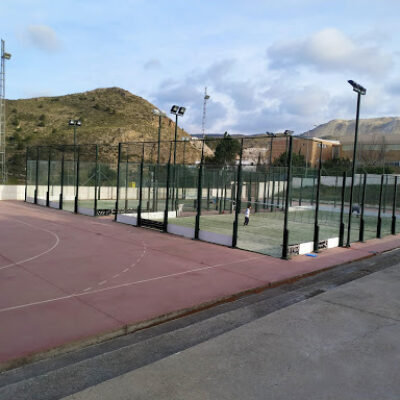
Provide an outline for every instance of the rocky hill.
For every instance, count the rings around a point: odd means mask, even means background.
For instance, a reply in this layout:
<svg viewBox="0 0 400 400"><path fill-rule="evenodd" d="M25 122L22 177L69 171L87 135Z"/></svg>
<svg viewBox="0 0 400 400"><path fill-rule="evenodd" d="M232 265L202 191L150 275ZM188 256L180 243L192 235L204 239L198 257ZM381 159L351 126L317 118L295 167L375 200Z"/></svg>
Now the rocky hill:
<svg viewBox="0 0 400 400"><path fill-rule="evenodd" d="M382 117L384 118L360 119L359 124L359 136L360 140L373 137L399 135L400 139L400 117ZM303 134L303 136L312 137L316 137L328 139L339 140L345 143L350 137L353 141L355 126L355 120L333 120L325 124L320 125L313 129Z"/></svg>
<svg viewBox="0 0 400 400"><path fill-rule="evenodd" d="M159 117L153 114L155 106L146 100L123 89L114 87L61 96L13 100L6 100L6 138L7 164L9 175L22 179L25 162L25 150L26 146L42 145L73 144L73 127L68 125L69 119L79 119L83 124L77 128L77 144L107 144L116 146L120 142L157 141L158 133ZM166 116L162 120L161 141L174 140L175 121ZM185 148L186 162L193 162L200 159L201 142L188 144ZM190 138L189 134L178 127L178 139ZM212 151L206 147L205 154L212 155ZM161 154L162 161L167 159L167 154Z"/></svg>
<svg viewBox="0 0 400 400"><path fill-rule="evenodd" d="M157 140L158 128L158 117L153 114L154 105L142 98L134 95L127 91L119 88L108 88L106 89L98 89L86 92L54 97L44 97L6 101L6 124L7 140L11 145L14 141L19 147L38 144L73 144L73 129L67 124L70 118L82 120L82 126L78 128L78 143L104 143L115 145L122 141ZM169 117L163 117L162 140L173 139L175 124ZM178 135L180 138L190 135L178 128Z"/></svg>

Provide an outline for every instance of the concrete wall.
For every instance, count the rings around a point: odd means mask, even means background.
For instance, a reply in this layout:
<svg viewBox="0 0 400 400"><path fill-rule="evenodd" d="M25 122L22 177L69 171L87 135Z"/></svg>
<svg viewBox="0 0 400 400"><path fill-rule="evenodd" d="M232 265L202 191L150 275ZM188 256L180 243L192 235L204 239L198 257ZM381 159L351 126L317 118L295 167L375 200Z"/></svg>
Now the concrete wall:
<svg viewBox="0 0 400 400"><path fill-rule="evenodd" d="M23 185L0 185L0 200L24 200L25 196L25 186Z"/></svg>

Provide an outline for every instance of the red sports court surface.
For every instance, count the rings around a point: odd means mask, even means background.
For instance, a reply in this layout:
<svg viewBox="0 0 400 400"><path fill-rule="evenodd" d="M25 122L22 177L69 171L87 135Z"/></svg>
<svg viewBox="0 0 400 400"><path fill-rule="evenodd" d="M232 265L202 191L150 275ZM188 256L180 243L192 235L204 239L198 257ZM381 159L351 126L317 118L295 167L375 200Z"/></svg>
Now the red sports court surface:
<svg viewBox="0 0 400 400"><path fill-rule="evenodd" d="M97 219L18 202L4 202L0 203L0 370L31 360L49 350L87 343L155 322L228 298L236 294L265 287L336 265L369 256L374 252L382 252L399 246L399 236L355 244L351 249L337 248L320 253L316 258L297 256L291 262L252 253L116 223L109 219Z"/></svg>

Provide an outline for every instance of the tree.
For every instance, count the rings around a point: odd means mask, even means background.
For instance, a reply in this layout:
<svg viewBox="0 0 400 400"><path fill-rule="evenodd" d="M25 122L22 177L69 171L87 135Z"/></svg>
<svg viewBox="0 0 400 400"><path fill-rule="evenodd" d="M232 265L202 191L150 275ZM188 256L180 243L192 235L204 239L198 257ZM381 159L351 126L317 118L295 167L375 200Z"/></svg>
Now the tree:
<svg viewBox="0 0 400 400"><path fill-rule="evenodd" d="M229 135L228 132L225 132L223 138L221 139L216 147L214 154L214 157L211 158L210 161L218 165L226 165L230 163L234 163L237 155L240 150L240 143Z"/></svg>
<svg viewBox="0 0 400 400"><path fill-rule="evenodd" d="M278 158L276 158L272 164L273 167L286 167L287 165L288 156L288 152L282 152ZM304 155L300 154L292 153L292 166L295 167L304 167L306 164Z"/></svg>

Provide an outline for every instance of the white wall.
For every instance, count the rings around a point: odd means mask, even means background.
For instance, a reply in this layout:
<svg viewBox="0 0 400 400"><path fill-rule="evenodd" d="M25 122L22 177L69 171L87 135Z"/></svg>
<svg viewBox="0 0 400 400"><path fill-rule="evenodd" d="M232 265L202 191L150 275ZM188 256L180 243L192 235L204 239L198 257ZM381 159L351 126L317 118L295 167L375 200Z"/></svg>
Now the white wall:
<svg viewBox="0 0 400 400"><path fill-rule="evenodd" d="M25 196L25 186L23 185L0 185L0 200L24 200Z"/></svg>

